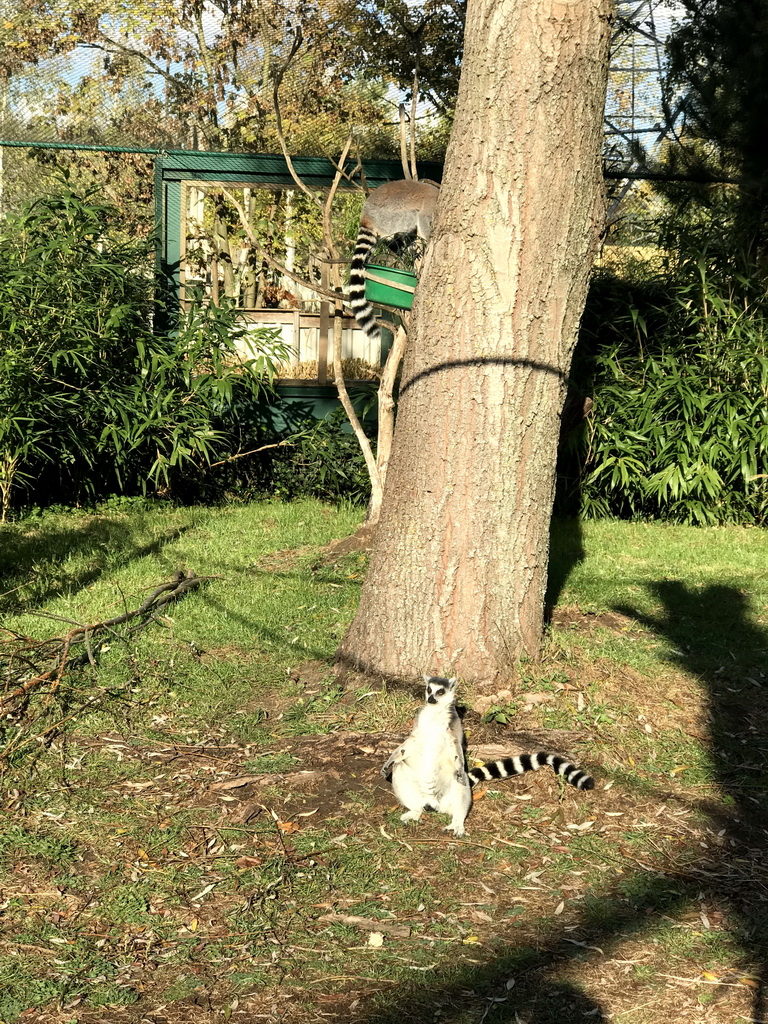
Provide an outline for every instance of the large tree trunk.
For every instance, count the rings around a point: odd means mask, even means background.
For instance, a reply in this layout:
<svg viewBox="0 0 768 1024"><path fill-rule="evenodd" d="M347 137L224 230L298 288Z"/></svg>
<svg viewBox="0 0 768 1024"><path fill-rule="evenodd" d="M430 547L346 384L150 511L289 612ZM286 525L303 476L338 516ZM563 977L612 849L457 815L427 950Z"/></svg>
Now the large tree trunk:
<svg viewBox="0 0 768 1024"><path fill-rule="evenodd" d="M611 5L609 0L469 0L462 77L435 226L417 293L401 390L395 440L374 552L358 611L337 655L342 665L391 677L411 677L422 672L449 673L490 683L507 674L520 655L536 656L541 639L559 419L591 265L603 220L600 156Z"/></svg>

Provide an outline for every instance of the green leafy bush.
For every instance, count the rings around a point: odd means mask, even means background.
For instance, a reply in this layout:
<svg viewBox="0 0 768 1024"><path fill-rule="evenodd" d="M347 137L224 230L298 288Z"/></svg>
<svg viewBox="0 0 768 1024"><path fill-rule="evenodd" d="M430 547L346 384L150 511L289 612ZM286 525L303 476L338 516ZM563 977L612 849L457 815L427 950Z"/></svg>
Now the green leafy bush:
<svg viewBox="0 0 768 1024"><path fill-rule="evenodd" d="M231 436L240 438L240 447L245 452L257 446L252 439L267 433L270 447L246 457L232 460L185 482L181 495L186 502L244 501L257 497L277 497L288 501L310 496L332 503L366 504L370 496L370 482L360 447L349 429L344 429L347 418L340 408L326 419L307 418L292 423L289 431L277 435L266 426L263 406L245 403L228 411L224 425Z"/></svg>
<svg viewBox="0 0 768 1024"><path fill-rule="evenodd" d="M357 504L364 504L370 499L370 481L363 456L358 443L353 434L342 429L347 417L340 408L327 419L306 422L289 447L279 452L270 462L271 492L283 498L314 497L331 502L348 501Z"/></svg>
<svg viewBox="0 0 768 1024"><path fill-rule="evenodd" d="M595 402L580 431L568 438L571 482L579 492L582 513L591 516L653 517L698 524L733 522L764 524L768 518L768 312L764 298L751 295L745 279L719 276L701 256L685 264L671 281L629 285L610 277L598 279L593 286L573 375L576 387Z"/></svg>
<svg viewBox="0 0 768 1024"><path fill-rule="evenodd" d="M36 201L0 228L0 439L0 505L4 519L10 507L13 487L38 497L42 481L51 497L85 498L104 492L170 485L175 474L201 467L229 451L227 433L214 427L214 419L232 402L268 393L282 352L272 332L248 335L264 354L244 360L237 349L246 332L232 306L204 304L199 296L182 315L173 334L154 332L154 278L150 243L123 239L112 229L117 212L92 192L81 196L65 187L60 194Z"/></svg>

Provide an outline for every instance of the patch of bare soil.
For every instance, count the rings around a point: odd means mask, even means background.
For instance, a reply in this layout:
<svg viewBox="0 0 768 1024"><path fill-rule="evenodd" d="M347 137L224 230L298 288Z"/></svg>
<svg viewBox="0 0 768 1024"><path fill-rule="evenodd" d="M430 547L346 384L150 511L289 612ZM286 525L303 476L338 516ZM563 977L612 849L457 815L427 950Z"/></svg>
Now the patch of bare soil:
<svg viewBox="0 0 768 1024"><path fill-rule="evenodd" d="M462 716L467 742L467 750L470 755L488 759L543 750L570 756L575 754L579 744L592 737L580 730L570 729L549 729L538 726L534 715L517 714L511 725L501 725L494 721L485 721L483 715L471 708L466 708ZM487 750L503 750L503 753L479 753Z"/></svg>
<svg viewBox="0 0 768 1024"><path fill-rule="evenodd" d="M312 544L298 547L274 550L262 556L254 565L254 571L266 574L279 574L296 567L307 554L316 549Z"/></svg>
<svg viewBox="0 0 768 1024"><path fill-rule="evenodd" d="M558 607L553 610L551 620L552 624L567 628L572 627L590 631L601 628L617 631L640 633L642 632L634 618L610 611L601 613L583 612L577 607Z"/></svg>
<svg viewBox="0 0 768 1024"><path fill-rule="evenodd" d="M120 760L137 760L154 765L152 781L138 784L128 782L111 787L119 799L139 784L142 801L166 801L172 791L175 807L218 807L221 825L251 823L264 809L265 802L276 809L284 820L311 812L313 824L358 811L361 797L389 810L395 807L391 789L379 770L405 734L389 732L363 733L339 731L328 734L276 738L273 754L290 755L296 764L286 771L248 772L244 764L258 755L249 745L203 743L190 745L160 743L152 747L130 744L120 737L103 736L89 744L113 752ZM479 722L474 724L467 752L471 763L543 749L574 757L580 734L570 730L548 730L512 731ZM529 776L517 781L527 790ZM109 804L109 790L103 795Z"/></svg>
<svg viewBox="0 0 768 1024"><path fill-rule="evenodd" d="M321 686L333 678L333 670L325 660L311 660L291 669L289 675L293 681L305 687L308 693L319 692Z"/></svg>
<svg viewBox="0 0 768 1024"><path fill-rule="evenodd" d="M376 532L376 527L369 524L363 524L354 534L332 541L321 550L316 563L317 566L332 564L336 559L344 555L368 551L372 548Z"/></svg>
<svg viewBox="0 0 768 1024"><path fill-rule="evenodd" d="M280 750L295 757L300 767L292 771L237 775L211 783L208 791L216 797L235 797L239 803L224 804L222 811L233 820L247 820L263 806L265 789L270 791L270 803L284 819L311 812L313 824L346 814L356 807L355 797L376 795L380 800L387 788L378 771L402 736L387 734L362 734L334 733L329 735L305 736L281 741Z"/></svg>

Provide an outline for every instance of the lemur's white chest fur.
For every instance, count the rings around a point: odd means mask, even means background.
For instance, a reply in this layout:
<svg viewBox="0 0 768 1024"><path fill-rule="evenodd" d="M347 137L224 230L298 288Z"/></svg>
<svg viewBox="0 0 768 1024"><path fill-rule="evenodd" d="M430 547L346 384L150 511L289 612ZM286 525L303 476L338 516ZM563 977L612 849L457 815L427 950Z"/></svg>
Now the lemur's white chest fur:
<svg viewBox="0 0 768 1024"><path fill-rule="evenodd" d="M419 712L413 729L407 738L392 754L382 769L382 775L391 779L395 795L407 811L400 817L403 822L418 821L423 811L430 810L451 815L451 823L445 827L459 837L465 834L464 823L472 805L472 787L481 781L505 779L547 766L577 789L588 790L594 788L594 779L562 755L543 751L507 757L466 771L463 727L455 707L457 678L424 676L426 687L426 703Z"/></svg>

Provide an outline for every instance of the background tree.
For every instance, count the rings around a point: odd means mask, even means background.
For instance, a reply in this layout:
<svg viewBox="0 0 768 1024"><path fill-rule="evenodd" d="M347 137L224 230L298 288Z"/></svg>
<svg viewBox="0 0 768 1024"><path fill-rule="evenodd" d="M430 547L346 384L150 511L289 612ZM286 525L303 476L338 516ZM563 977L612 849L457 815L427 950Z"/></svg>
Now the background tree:
<svg viewBox="0 0 768 1024"><path fill-rule="evenodd" d="M377 538L358 612L339 650L340 664L391 676L410 677L423 671L452 671L467 679L491 681L508 672L522 654L535 655L540 645L560 412L592 260L603 218L600 153L607 68L610 3L606 0L569 4L551 0L471 0L467 13L463 69L436 224L427 252L415 306L402 382L396 435Z"/></svg>
<svg viewBox="0 0 768 1024"><path fill-rule="evenodd" d="M0 70L9 90L11 124L32 134L36 126L51 131L50 117L55 114L58 138L84 142L214 150L274 151L278 148L271 94L276 74L284 74L282 116L296 153L339 153L352 127L359 146L371 153L397 149L392 105L383 101L382 87L391 85L391 75L371 84L359 56L361 35L352 10L341 0L316 0L297 7L279 0L256 4L255 0L185 0L181 3L127 4L122 0L106 0L75 12L43 0L24 0L17 6L8 5L0 29ZM301 58L285 66L298 30L304 41ZM71 57L77 51L77 67L56 64L56 57ZM28 96L37 87L33 103Z"/></svg>
<svg viewBox="0 0 768 1024"><path fill-rule="evenodd" d="M560 510L590 516L661 518L703 524L735 522L764 525L768 512L768 389L766 271L768 212L768 143L763 124L768 88L768 10L763 2L683 1L677 6L682 18L669 41L669 73L665 86L667 111L681 113L675 136L665 142L657 169L660 179L633 190L641 216L636 222L628 208L611 233L610 257L594 277L571 377L572 391L589 402L590 412L561 452Z"/></svg>
<svg viewBox="0 0 768 1024"><path fill-rule="evenodd" d="M450 118L454 108L460 75L466 3L462 0L426 0L416 6L400 0L368 0L362 3L342 0L345 22L349 27L351 62L356 71L367 78L375 77L385 83L394 81L409 99L414 76L418 77L420 93L439 114Z"/></svg>
<svg viewBox="0 0 768 1024"><path fill-rule="evenodd" d="M682 103L683 121L677 140L665 149L665 163L670 170L713 179L708 189L675 186L663 188L688 234L695 234L698 246L721 252L732 267L735 258L743 269L758 268L763 280L768 270L768 134L765 129L765 112L768 105L768 6L761 0L679 0L686 15L669 41L669 71L666 83L667 107ZM717 187L715 181L736 178L741 182ZM705 214L697 218L685 212L692 207Z"/></svg>
<svg viewBox="0 0 768 1024"><path fill-rule="evenodd" d="M276 74L284 77L281 99L283 123L294 154L338 156L351 130L362 156L394 156L397 152L396 106L385 97L392 76L368 80L358 54L359 31L353 38L348 20L354 13L340 0L318 0L295 7L278 0L263 4L248 0L139 4L108 0L76 10L44 0L22 0L17 6L0 2L0 116L4 138L101 144L118 147L278 152L279 144L272 99ZM67 167L79 188L108 179L113 199L131 215L130 231L152 229L146 191L153 179L145 158L103 153L55 153L56 164ZM26 200L45 193L51 180L39 171L39 162L50 165L51 155L37 151L31 171L25 151L3 152L4 168L0 172L0 209L18 211ZM299 60L287 62L298 29L305 41Z"/></svg>

